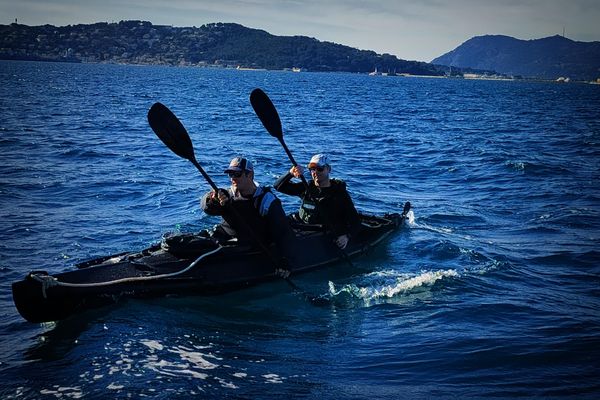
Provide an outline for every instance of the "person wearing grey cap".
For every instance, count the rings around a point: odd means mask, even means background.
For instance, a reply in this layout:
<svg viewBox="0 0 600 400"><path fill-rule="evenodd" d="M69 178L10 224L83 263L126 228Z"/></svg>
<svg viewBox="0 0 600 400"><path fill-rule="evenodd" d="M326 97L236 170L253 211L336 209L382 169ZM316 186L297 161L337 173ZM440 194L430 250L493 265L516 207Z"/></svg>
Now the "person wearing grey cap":
<svg viewBox="0 0 600 400"><path fill-rule="evenodd" d="M334 235L336 244L342 249L346 247L352 235L356 233L360 226L359 216L343 181L330 177L331 168L327 154L316 154L311 159L308 165L312 180L308 182L308 188L301 182L291 182L292 177L300 178L305 170L299 165L291 168L288 173L280 177L272 186L278 191L285 194L301 197L302 201L299 211L294 217L306 223L313 224L322 224Z"/></svg>
<svg viewBox="0 0 600 400"><path fill-rule="evenodd" d="M217 193L210 191L201 198L201 208L206 214L222 216L223 220L215 231L215 237L224 240L235 238L241 243L256 244L257 239L266 245L275 242L282 257L290 258L291 245L295 236L288 221L280 201L268 187L259 186L254 180L254 168L250 161L242 157L235 157L224 172L229 176L232 185L227 189L219 189Z"/></svg>

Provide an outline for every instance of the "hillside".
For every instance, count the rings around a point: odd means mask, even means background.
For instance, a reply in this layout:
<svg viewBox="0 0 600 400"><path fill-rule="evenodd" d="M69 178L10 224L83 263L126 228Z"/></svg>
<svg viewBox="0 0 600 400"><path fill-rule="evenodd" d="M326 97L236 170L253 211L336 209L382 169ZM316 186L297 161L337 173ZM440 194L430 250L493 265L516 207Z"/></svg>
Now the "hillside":
<svg viewBox="0 0 600 400"><path fill-rule="evenodd" d="M473 37L452 51L434 59L431 63L442 65L463 68L470 68L496 71L503 74L517 76L547 79L556 79L560 77L568 77L573 80L595 80L600 77L600 42L577 42L558 35L534 40L521 40L506 36L496 35Z"/></svg>
<svg viewBox="0 0 600 400"><path fill-rule="evenodd" d="M443 68L422 62L401 60L390 54L379 55L372 51L360 50L346 46L303 36L276 36L262 30L248 28L241 25L229 23L214 23L196 27L177 27L158 25L143 21L122 21L118 23L81 24L58 27L50 25L32 26L18 24L0 25L0 59L145 64L185 65L261 68L272 69L301 68L313 71L371 72L376 68L380 71L393 71L418 75L443 75Z"/></svg>

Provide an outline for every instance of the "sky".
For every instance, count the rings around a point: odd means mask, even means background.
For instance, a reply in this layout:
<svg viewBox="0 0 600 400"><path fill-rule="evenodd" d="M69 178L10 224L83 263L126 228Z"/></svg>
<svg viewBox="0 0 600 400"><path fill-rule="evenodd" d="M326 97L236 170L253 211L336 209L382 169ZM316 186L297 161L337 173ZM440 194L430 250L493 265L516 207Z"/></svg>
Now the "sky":
<svg viewBox="0 0 600 400"><path fill-rule="evenodd" d="M285 36L302 35L366 50L392 54L402 59L428 62L457 47L472 37L489 34L510 36L526 40L542 38L558 34L577 41L600 41L600 0L378 0L177 0L0 0L0 24L19 23L29 25L49 24L59 26L100 22L118 22L122 20L143 20L157 24L181 27L201 25L214 22L231 22Z"/></svg>

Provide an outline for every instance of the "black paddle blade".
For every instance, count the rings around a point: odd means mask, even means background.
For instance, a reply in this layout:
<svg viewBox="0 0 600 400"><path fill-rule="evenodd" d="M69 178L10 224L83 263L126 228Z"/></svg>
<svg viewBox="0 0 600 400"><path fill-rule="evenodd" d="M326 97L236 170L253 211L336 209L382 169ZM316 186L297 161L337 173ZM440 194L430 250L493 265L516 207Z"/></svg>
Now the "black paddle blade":
<svg viewBox="0 0 600 400"><path fill-rule="evenodd" d="M165 106L157 101L150 109L148 113L148 121L152 129L155 133L168 148L180 157L193 161L195 160L194 149L188 133L178 118Z"/></svg>
<svg viewBox="0 0 600 400"><path fill-rule="evenodd" d="M403 210L402 215L405 216L407 215L411 208L411 203L407 201L404 206Z"/></svg>
<svg viewBox="0 0 600 400"><path fill-rule="evenodd" d="M265 92L258 88L256 88L251 92L250 99L251 104L256 114L261 121L266 130L273 136L279 139L283 138L282 125L278 113L272 102Z"/></svg>

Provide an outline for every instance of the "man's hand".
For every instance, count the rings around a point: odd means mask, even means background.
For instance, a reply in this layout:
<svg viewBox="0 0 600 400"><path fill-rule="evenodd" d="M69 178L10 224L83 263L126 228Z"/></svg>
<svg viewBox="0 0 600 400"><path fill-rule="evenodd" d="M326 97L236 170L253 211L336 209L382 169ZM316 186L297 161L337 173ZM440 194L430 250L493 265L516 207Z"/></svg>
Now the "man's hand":
<svg viewBox="0 0 600 400"><path fill-rule="evenodd" d="M337 246L341 249L345 249L347 245L349 240L348 235L344 234L346 235L342 235L336 238L335 242Z"/></svg>
<svg viewBox="0 0 600 400"><path fill-rule="evenodd" d="M224 206L229 202L230 198L229 194L226 190L222 189L219 189L217 193L215 194L214 190L211 195L211 198L214 199L216 198L221 206Z"/></svg>
<svg viewBox="0 0 600 400"><path fill-rule="evenodd" d="M304 170L301 166L297 165L297 166L292 167L289 172L291 174L295 177L298 178L303 175L304 171Z"/></svg>

